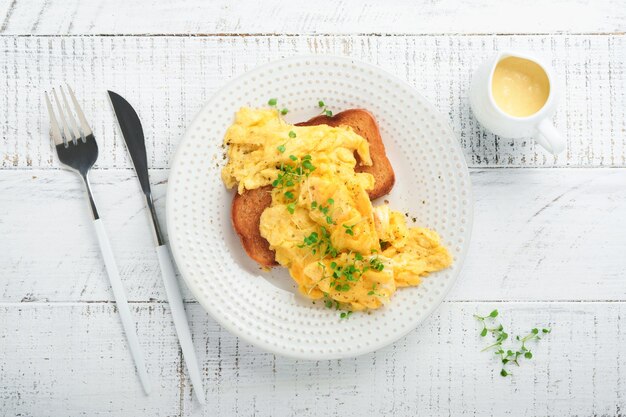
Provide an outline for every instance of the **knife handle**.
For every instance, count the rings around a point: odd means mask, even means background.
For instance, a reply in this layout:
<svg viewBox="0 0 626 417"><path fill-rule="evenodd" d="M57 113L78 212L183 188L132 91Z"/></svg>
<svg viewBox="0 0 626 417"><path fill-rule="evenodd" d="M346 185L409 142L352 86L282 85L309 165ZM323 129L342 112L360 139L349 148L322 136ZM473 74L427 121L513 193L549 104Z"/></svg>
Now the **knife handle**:
<svg viewBox="0 0 626 417"><path fill-rule="evenodd" d="M200 404L205 404L205 398L201 374L192 340L191 334L188 323L180 290L176 278L172 261L166 244L155 247L157 254L162 274L163 280L175 327L183 355L194 390L196 396Z"/></svg>
<svg viewBox="0 0 626 417"><path fill-rule="evenodd" d="M135 323L131 314L125 292L116 264L111 247L109 239L101 219L94 220L94 224L100 248L102 254L109 279L123 327L136 368L145 393L148 395L151 389L142 351L138 339L135 328Z"/></svg>

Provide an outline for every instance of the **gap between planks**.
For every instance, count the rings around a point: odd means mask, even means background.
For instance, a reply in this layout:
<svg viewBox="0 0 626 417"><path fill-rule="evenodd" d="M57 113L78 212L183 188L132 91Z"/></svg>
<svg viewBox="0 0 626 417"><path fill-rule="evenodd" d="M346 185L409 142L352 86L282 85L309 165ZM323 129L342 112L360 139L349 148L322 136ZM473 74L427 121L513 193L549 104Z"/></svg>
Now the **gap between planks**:
<svg viewBox="0 0 626 417"><path fill-rule="evenodd" d="M335 38L356 36L363 37L432 37L451 36L467 37L490 36L621 36L626 35L626 32L621 31L593 32L575 32L557 31L551 32L514 33L500 32L486 33L476 32L469 33L457 32L419 33L370 33L366 32L342 33L337 34L329 33L309 33L305 32L299 33L230 33L226 32L214 33L120 33L113 34L109 33L79 34L6 34L0 33L0 37L13 38L79 38L102 37L182 37L190 38L199 37L230 37L234 38L243 37L331 37Z"/></svg>

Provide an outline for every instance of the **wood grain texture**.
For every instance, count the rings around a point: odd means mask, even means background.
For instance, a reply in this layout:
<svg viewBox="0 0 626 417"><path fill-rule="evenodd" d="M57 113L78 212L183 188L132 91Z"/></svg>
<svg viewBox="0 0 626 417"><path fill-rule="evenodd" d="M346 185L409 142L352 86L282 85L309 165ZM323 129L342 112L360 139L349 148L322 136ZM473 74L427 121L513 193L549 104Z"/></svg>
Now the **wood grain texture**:
<svg viewBox="0 0 626 417"><path fill-rule="evenodd" d="M330 54L351 56L380 66L415 86L444 114L449 115L450 123L457 134L469 165L474 167L555 166L626 166L626 36L512 36L287 37L0 37L0 47L4 52L0 73L5 93L0 100L0 113L7 115L7 122L0 125L0 166L7 168L41 168L58 166L51 150L43 91L65 80L74 86L101 147L98 168L128 168L130 164L105 93L107 89L119 92L137 108L146 133L149 162L152 168L166 168L175 149L187 126L211 94L229 79L268 61L298 54ZM514 140L503 139L484 131L471 114L467 94L472 71L484 60L503 49L534 50L551 61L566 90L555 118L556 125L567 136L567 150L556 158L548 154L529 139Z"/></svg>
<svg viewBox="0 0 626 417"><path fill-rule="evenodd" d="M626 242L623 225L626 214L626 169L519 169L511 170L472 170L475 204L475 221L470 249L464 269L448 300L626 300L626 288L623 281L626 259L623 255ZM4 272L0 284L0 301L15 302L112 301L108 281L100 256L82 184L74 173L58 170L0 170L0 254L0 270ZM96 170L92 177L93 189L130 299L136 301L165 301L149 220L133 170ZM163 220L167 170L151 170L151 177L158 215ZM187 301L194 297L186 292Z"/></svg>
<svg viewBox="0 0 626 417"><path fill-rule="evenodd" d="M0 416L87 416L100 415L123 416L149 415L154 416L178 416L180 408L180 393L186 383L181 375L181 362L170 312L165 304L132 304L131 311L137 323L137 333L144 355L153 393L149 397L144 395L122 329L115 304L102 303L88 304L0 304Z"/></svg>
<svg viewBox="0 0 626 417"><path fill-rule="evenodd" d="M446 0L397 0L389 3L372 0L319 0L315 2L296 2L285 0L268 0L264 1L244 0L233 3L227 0L172 2L153 0L132 1L112 0L81 1L77 0L4 0L0 6L0 34L187 34L243 34L247 33L296 34L396 33L411 34L452 33L517 33L576 32L594 33L623 32L626 27L626 9L620 0L561 0L546 2L539 0L511 0L495 2L484 0L470 0L462 2Z"/></svg>
<svg viewBox="0 0 626 417"><path fill-rule="evenodd" d="M186 305L203 374L208 403L203 409L193 400L189 382L181 366L167 305L138 303L132 307L138 322L139 335L147 356L148 370L155 383L153 396L143 396L125 345L113 304L0 304L0 376L0 409L4 415L45 416L109 415L114 416L305 416L335 415L340 416L386 415L403 416L493 416L516 415L618 416L626 406L626 350L623 320L626 311L623 303L472 303L446 302L420 327L389 347L357 358L331 361L294 361L264 352L239 340L221 328L195 303ZM525 334L534 326L551 326L554 332L537 344L531 344L533 359L511 369L513 376L504 380L498 373L500 369L492 354L479 351L488 343L477 335L480 328L471 314L488 312L493 308L499 308L506 329L512 334Z"/></svg>
<svg viewBox="0 0 626 417"><path fill-rule="evenodd" d="M104 0L0 0L0 115L0 289L0 415L45 416L234 416L360 416L365 415L426 416L622 416L626 407L626 347L622 319L626 312L625 259L626 165L626 9L622 0L487 1L403 0L392 2L328 0L306 3L281 0L229 2L225 0L176 2ZM162 219L170 158L187 126L211 94L231 78L272 60L300 54L329 54L349 56L378 65L413 85L449 118L471 167L475 202L475 227L467 263L454 289L433 316L402 340L378 352L347 360L312 362L281 358L248 345L218 326L184 289L194 340L201 362L208 405L203 409L194 401L176 340L139 188L105 96L106 88L124 94L139 111L145 131L157 210ZM481 130L469 109L467 93L472 70L485 59L504 49L533 50L551 61L565 89L555 121L567 138L567 151L555 159L528 140L508 141ZM96 196L126 285L155 393L144 397L122 332L94 235L82 186L74 174L60 170L49 140L42 91L65 80L75 88L99 140L101 157L92 177ZM536 356L504 381L491 354L479 352L483 345L472 313L485 313L497 307L512 335L545 324L554 332L533 349ZM496 169L492 167L543 169Z"/></svg>

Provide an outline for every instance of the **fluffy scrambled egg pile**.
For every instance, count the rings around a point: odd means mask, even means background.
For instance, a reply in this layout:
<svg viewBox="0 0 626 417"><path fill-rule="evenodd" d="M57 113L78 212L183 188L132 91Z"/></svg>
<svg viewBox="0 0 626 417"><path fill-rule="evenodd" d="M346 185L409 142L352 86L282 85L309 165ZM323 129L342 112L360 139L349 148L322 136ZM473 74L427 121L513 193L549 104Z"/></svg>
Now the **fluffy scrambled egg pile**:
<svg viewBox="0 0 626 417"><path fill-rule="evenodd" d="M435 232L425 228L408 228L404 216L385 205L373 207L366 192L375 184L371 174L355 172L355 152L366 166L371 164L368 142L348 127L332 127L325 125L299 127L285 123L276 110L243 108L236 113L235 122L226 132L224 141L228 148L229 160L221 174L227 188L237 187L239 193L272 184L272 204L261 215L260 231L276 254L276 261L289 270L301 293L312 299L323 299L328 307L335 306L350 310L376 309L387 303L398 288L419 285L423 276L448 267L453 260Z"/></svg>

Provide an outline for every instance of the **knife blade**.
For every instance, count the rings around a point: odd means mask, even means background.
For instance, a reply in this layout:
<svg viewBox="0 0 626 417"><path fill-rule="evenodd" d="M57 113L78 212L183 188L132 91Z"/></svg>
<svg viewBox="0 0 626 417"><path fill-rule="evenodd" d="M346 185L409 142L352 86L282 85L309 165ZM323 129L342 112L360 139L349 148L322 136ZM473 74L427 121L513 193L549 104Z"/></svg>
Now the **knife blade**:
<svg viewBox="0 0 626 417"><path fill-rule="evenodd" d="M148 206L156 242L156 249L167 297L169 302L175 327L183 355L197 399L202 404L206 403L200 370L194 348L182 298L167 245L163 238L154 206L150 184L144 134L139 117L134 109L125 99L115 92L108 91L109 97L120 128Z"/></svg>
<svg viewBox="0 0 626 417"><path fill-rule="evenodd" d="M153 202L149 178L145 140L141 123L139 118L134 108L122 97L113 91L108 91L109 97L121 131L142 189L150 212L154 234L158 247L165 243L161 232Z"/></svg>

